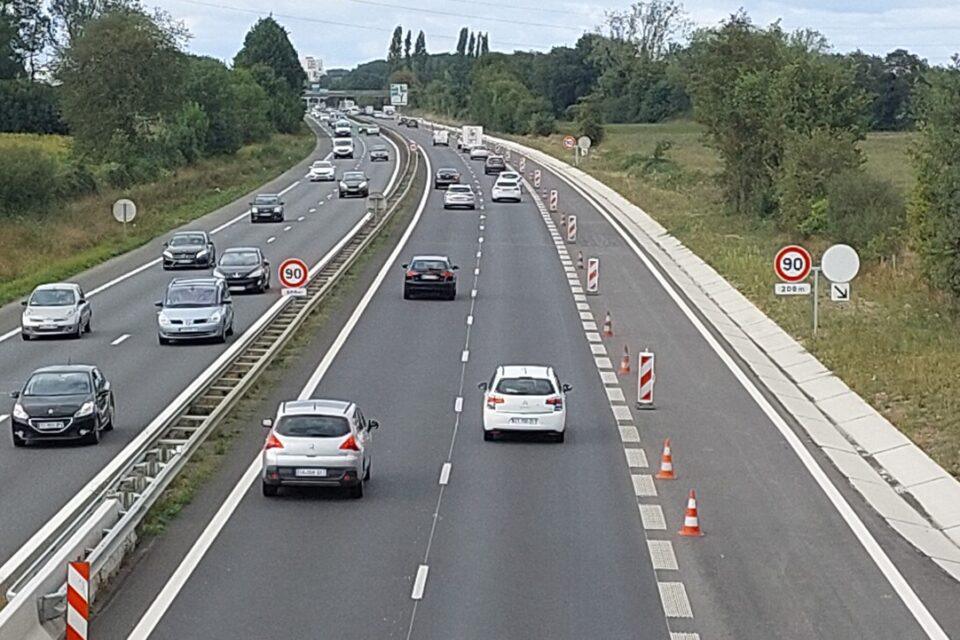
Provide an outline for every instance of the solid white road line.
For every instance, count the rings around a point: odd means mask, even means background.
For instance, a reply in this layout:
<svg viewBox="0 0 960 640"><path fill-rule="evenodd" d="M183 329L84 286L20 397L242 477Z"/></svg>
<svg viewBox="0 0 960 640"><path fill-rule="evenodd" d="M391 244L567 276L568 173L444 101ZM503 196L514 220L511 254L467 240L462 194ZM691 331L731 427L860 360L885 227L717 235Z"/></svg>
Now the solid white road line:
<svg viewBox="0 0 960 640"><path fill-rule="evenodd" d="M450 462L445 462L442 466L439 481L440 486L444 486L448 484L451 470L451 466L452 466Z"/></svg>
<svg viewBox="0 0 960 640"><path fill-rule="evenodd" d="M111 346L116 346L121 344L125 341L130 338L130 334L123 334L111 342Z"/></svg>
<svg viewBox="0 0 960 640"><path fill-rule="evenodd" d="M146 640L155 628L239 504L244 494L259 474L262 460L258 454L224 504L214 516L190 551L177 568L174 574L151 604L129 637ZM430 190L426 188L414 216L397 245L329 349L299 394L298 399L307 399L311 396L341 349L375 294L387 276L413 232L425 209ZM428 157L424 154L426 165L426 175L432 176L432 169Z"/></svg>
<svg viewBox="0 0 960 640"><path fill-rule="evenodd" d="M413 600L420 600L422 599L429 568L427 565L420 565L417 572L411 596Z"/></svg>

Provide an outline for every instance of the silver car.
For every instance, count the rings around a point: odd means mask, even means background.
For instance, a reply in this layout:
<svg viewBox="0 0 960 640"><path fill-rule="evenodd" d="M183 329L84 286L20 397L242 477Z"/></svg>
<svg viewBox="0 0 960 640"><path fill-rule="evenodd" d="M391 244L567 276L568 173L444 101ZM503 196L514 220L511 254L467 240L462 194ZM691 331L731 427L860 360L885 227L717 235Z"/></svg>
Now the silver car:
<svg viewBox="0 0 960 640"><path fill-rule="evenodd" d="M158 327L158 341L162 346L177 340L213 339L222 343L234 333L234 314L229 288L225 280L218 278L173 279L169 284L164 299L155 303L160 310L157 317Z"/></svg>
<svg viewBox="0 0 960 640"><path fill-rule="evenodd" d="M363 482L370 478L372 431L380 426L376 420L367 420L354 402L315 399L282 402L274 420L263 420L263 426L269 430L262 454L262 492L264 496L276 496L281 486L342 487L348 489L352 497L359 498L363 496Z"/></svg>
<svg viewBox="0 0 960 640"><path fill-rule="evenodd" d="M444 209L461 208L476 209L476 200L475 195L472 189L469 185L461 184L450 184L444 195Z"/></svg>
<svg viewBox="0 0 960 640"><path fill-rule="evenodd" d="M21 320L21 335L23 340L29 340L37 336L52 335L66 335L77 338L91 331L92 310L80 286L73 283L52 283L38 286L27 300L20 303L25 307Z"/></svg>

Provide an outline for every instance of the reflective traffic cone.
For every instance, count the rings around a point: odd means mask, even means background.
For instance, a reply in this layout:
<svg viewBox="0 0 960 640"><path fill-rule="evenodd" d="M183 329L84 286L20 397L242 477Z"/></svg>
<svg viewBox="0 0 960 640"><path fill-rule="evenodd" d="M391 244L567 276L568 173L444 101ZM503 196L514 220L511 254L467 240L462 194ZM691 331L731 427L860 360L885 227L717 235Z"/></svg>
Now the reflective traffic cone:
<svg viewBox="0 0 960 640"><path fill-rule="evenodd" d="M671 447L669 438L667 438L664 443L661 460L660 470L655 474L655 478L660 479L668 480L676 478L673 465Z"/></svg>
<svg viewBox="0 0 960 640"><path fill-rule="evenodd" d="M627 345L624 345L624 351L619 370L620 374L630 374L630 358Z"/></svg>
<svg viewBox="0 0 960 640"><path fill-rule="evenodd" d="M698 537L703 535L701 528L700 530L695 491L691 489L689 493L687 505L685 513L683 525L678 533L682 536L689 537Z"/></svg>
<svg viewBox="0 0 960 640"><path fill-rule="evenodd" d="M603 325L602 332L603 336L608 337L613 337L612 319L609 311L607 311Z"/></svg>
<svg viewBox="0 0 960 640"><path fill-rule="evenodd" d="M584 270L584 259L582 251L578 251L577 264L577 268L582 270L583 268Z"/></svg>

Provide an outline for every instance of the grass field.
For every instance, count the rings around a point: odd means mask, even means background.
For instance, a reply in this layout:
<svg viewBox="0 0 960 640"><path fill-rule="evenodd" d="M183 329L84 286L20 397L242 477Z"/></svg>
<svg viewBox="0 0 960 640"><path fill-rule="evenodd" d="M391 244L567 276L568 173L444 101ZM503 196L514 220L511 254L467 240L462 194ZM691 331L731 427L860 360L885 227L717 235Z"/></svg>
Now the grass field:
<svg viewBox="0 0 960 640"><path fill-rule="evenodd" d="M772 257L779 246L799 240L818 256L829 243L792 237L765 223L730 214L723 208L714 178L722 165L715 153L703 143L702 130L693 123L681 121L652 125L614 125L607 127L607 139L582 167L636 203L726 278L955 476L960 476L960 311L955 303L925 285L911 255L865 265L853 285L853 302L844 306L822 299L821 332L815 340L811 334L811 303L808 298L778 299L773 293ZM910 133L870 134L862 144L868 172L891 181L907 195L914 181L909 159ZM672 142L666 157L670 162L654 172L645 172L637 165L625 169L630 154L649 156L660 139ZM525 143L569 161L561 147L559 134L548 138L524 138Z"/></svg>
<svg viewBox="0 0 960 640"><path fill-rule="evenodd" d="M0 244L0 304L28 293L38 283L61 280L112 257L132 249L169 230L229 203L285 170L306 156L314 146L314 136L305 129L298 135L276 135L269 141L244 147L235 155L210 158L172 172L165 179L124 190L111 189L64 203L56 211L4 220ZM56 154L69 152L70 139L59 136L1 135L0 154L6 144L30 144ZM121 197L129 197L138 204L138 216L126 232L111 216L111 204Z"/></svg>

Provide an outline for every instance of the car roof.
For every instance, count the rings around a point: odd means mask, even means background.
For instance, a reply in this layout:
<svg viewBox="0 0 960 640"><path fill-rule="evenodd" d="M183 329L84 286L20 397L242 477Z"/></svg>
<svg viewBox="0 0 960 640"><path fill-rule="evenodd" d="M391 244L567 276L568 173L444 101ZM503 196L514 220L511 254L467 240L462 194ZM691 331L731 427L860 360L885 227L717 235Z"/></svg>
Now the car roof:
<svg viewBox="0 0 960 640"><path fill-rule="evenodd" d="M174 236L199 235L207 236L207 232L202 230L186 230L184 231L177 231L172 234Z"/></svg>
<svg viewBox="0 0 960 640"><path fill-rule="evenodd" d="M448 171L459 172L459 170L455 168L451 167L440 167L442 168L438 168L437 172L446 172Z"/></svg>
<svg viewBox="0 0 960 640"><path fill-rule="evenodd" d="M472 192L472 186L468 184L453 184L448 188L451 190L462 190L466 189Z"/></svg>
<svg viewBox="0 0 960 640"><path fill-rule="evenodd" d="M234 247L228 248L221 253L221 255L228 253L256 252L260 251L260 247L246 246L239 247Z"/></svg>
<svg viewBox="0 0 960 640"><path fill-rule="evenodd" d="M318 414L327 415L346 416L350 415L354 403L347 401L327 399L312 399L308 400L302 400L286 401L281 403L279 411L280 415L303 415Z"/></svg>
<svg viewBox="0 0 960 640"><path fill-rule="evenodd" d="M416 255L411 258L411 262L420 260L431 261L445 261L449 262L448 256L438 255Z"/></svg>
<svg viewBox="0 0 960 640"><path fill-rule="evenodd" d="M339 144L344 144L346 143L353 144L353 139L351 138L335 138L334 141L334 145Z"/></svg>
<svg viewBox="0 0 960 640"><path fill-rule="evenodd" d="M195 277L191 278L173 278L168 285L168 287L189 286L218 286L223 281L218 278L210 277Z"/></svg>
<svg viewBox="0 0 960 640"><path fill-rule="evenodd" d="M487 162L497 160L502 161L504 160L503 156L497 155L491 155L487 157Z"/></svg>
<svg viewBox="0 0 960 640"><path fill-rule="evenodd" d="M57 282L55 283L48 283L39 285L35 287L34 291L45 290L49 290L70 289L74 290L80 287L76 283L63 282Z"/></svg>
<svg viewBox="0 0 960 640"><path fill-rule="evenodd" d="M78 364L67 364L65 365L50 365L38 368L31 373L31 375L39 373L62 372L84 372L88 373L93 371L96 367L94 365Z"/></svg>
<svg viewBox="0 0 960 640"><path fill-rule="evenodd" d="M260 193L255 197L260 198L280 198L279 194L273 193Z"/></svg>
<svg viewBox="0 0 960 640"><path fill-rule="evenodd" d="M552 367L540 365L501 365L499 368L502 377L522 377L549 378L553 378L553 371Z"/></svg>

